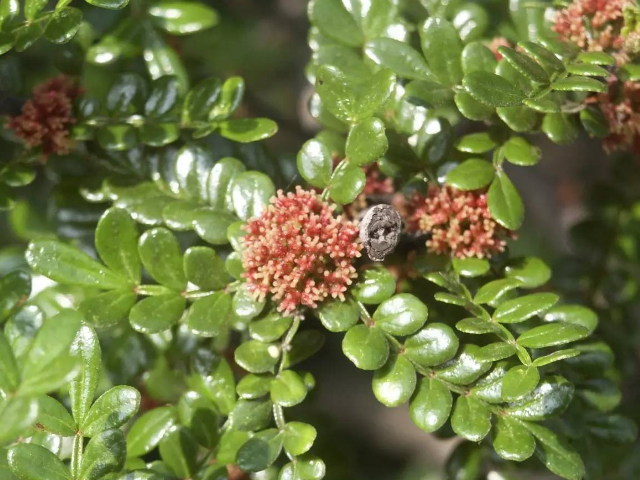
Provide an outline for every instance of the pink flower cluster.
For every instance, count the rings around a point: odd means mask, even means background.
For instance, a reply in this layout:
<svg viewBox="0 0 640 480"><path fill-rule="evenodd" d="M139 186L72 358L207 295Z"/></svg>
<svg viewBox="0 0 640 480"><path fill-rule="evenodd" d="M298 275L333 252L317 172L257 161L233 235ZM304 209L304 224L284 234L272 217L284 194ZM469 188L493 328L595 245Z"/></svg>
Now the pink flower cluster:
<svg viewBox="0 0 640 480"><path fill-rule="evenodd" d="M603 139L603 148L609 153L618 150L630 149L640 154L640 85L636 82L620 82L613 76L609 82L609 88L607 93L601 93L588 99L586 103L597 103L608 121L610 134Z"/></svg>
<svg viewBox="0 0 640 480"><path fill-rule="evenodd" d="M513 237L513 233L500 225L491 217L487 203L487 194L481 191L461 191L448 186L433 185L429 189L426 198L416 193L411 200L410 215L407 223L410 231L430 234L426 244L428 251L438 254L446 254L460 258L476 257L481 258L488 258L497 253L504 251L507 238Z"/></svg>
<svg viewBox="0 0 640 480"><path fill-rule="evenodd" d="M68 153L73 143L69 135L69 127L75 123L72 112L72 102L79 96L80 91L77 85L67 77L59 76L35 87L31 99L25 102L20 115L12 118L8 124L8 128L12 129L18 137L22 139L27 147L32 147L42 146L42 151L45 156L55 153L60 154Z"/></svg>
<svg viewBox="0 0 640 480"><path fill-rule="evenodd" d="M623 0L574 0L569 6L557 13L553 28L563 39L571 41L578 45L581 49L588 51L605 51L611 49L621 50L625 40L620 33L623 23L623 9L627 1Z"/></svg>
<svg viewBox="0 0 640 480"><path fill-rule="evenodd" d="M272 199L269 207L260 217L250 220L245 227L247 234L244 238L243 263L248 290L259 299L264 299L269 292L279 304L278 310L288 315L296 313L302 307L317 308L318 304L329 297L344 299L344 293L357 275L354 260L362 255L358 229L355 223L333 215L335 207L321 200L316 193L297 187L296 192L285 194L281 191Z"/></svg>

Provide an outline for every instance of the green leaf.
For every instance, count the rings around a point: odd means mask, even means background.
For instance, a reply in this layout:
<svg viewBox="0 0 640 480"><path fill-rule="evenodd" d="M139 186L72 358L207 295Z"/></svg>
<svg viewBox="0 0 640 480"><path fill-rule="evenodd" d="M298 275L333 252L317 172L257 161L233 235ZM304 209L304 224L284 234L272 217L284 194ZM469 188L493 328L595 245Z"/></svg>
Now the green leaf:
<svg viewBox="0 0 640 480"><path fill-rule="evenodd" d="M490 268L490 264L486 259L470 258L452 258L452 264L456 272L461 276L471 278L481 276L487 273Z"/></svg>
<svg viewBox="0 0 640 480"><path fill-rule="evenodd" d="M308 183L317 188L323 188L327 186L330 180L333 167L333 163L330 150L321 142L313 139L305 143L297 156L297 167L300 174Z"/></svg>
<svg viewBox="0 0 640 480"><path fill-rule="evenodd" d="M591 64L596 65L603 65L612 66L616 64L616 59L611 55L607 53L603 52L582 52L578 54L577 60L582 62Z"/></svg>
<svg viewBox="0 0 640 480"><path fill-rule="evenodd" d="M431 323L417 333L408 338L404 345L404 351L406 356L412 361L426 367L434 366L442 364L452 359L455 355L459 346L459 341L453 330L448 325L440 323Z"/></svg>
<svg viewBox="0 0 640 480"><path fill-rule="evenodd" d="M480 189L490 184L494 178L495 172L494 166L491 163L481 159L469 159L459 165L448 173L446 179L447 184L461 190L475 190Z"/></svg>
<svg viewBox="0 0 640 480"><path fill-rule="evenodd" d="M97 399L79 426L85 437L93 437L106 430L118 428L126 423L137 412L140 405L140 393L134 388L127 386L117 386L110 389Z"/></svg>
<svg viewBox="0 0 640 480"><path fill-rule="evenodd" d="M585 467L579 454L573 449L569 443L550 430L542 426L533 423L525 422L521 422L524 426L536 439L538 443L536 454L549 470L564 478L571 480L579 480L583 478L585 474Z"/></svg>
<svg viewBox="0 0 640 480"><path fill-rule="evenodd" d="M406 43L394 39L382 37L374 39L367 42L364 48L365 55L378 65L390 69L398 75L403 78L418 80L429 79L433 79L434 77L421 54Z"/></svg>
<svg viewBox="0 0 640 480"><path fill-rule="evenodd" d="M343 332L356 325L360 317L360 311L358 306L352 298L348 297L344 302L339 299L333 299L324 301L315 312L323 325L328 330L332 332Z"/></svg>
<svg viewBox="0 0 640 480"><path fill-rule="evenodd" d="M361 29L352 16L349 14L340 0L313 0L309 5L309 18L314 25L326 36L339 43L352 47L358 47L363 44L364 38Z"/></svg>
<svg viewBox="0 0 640 480"><path fill-rule="evenodd" d="M275 196L275 188L271 179L266 175L260 172L251 171L238 174L235 178L231 190L231 202L233 210L240 219L245 221L251 218L260 216L266 209L272 196Z"/></svg>
<svg viewBox="0 0 640 480"><path fill-rule="evenodd" d="M71 480L72 478L68 468L64 464L57 456L45 448L39 445L22 443L15 445L8 450L7 457L9 466L14 474L23 480Z"/></svg>
<svg viewBox="0 0 640 480"><path fill-rule="evenodd" d="M492 150L499 145L499 142L492 136L490 132L479 132L465 135L459 138L456 144L456 149L462 152L480 154L488 152Z"/></svg>
<svg viewBox="0 0 640 480"><path fill-rule="evenodd" d="M506 278L504 279L494 280L483 285L477 292L474 298L474 302L479 304L492 303L503 295L512 290L521 286L521 282L514 278Z"/></svg>
<svg viewBox="0 0 640 480"><path fill-rule="evenodd" d="M487 406L480 400L472 396L466 395L460 395L455 404L451 418L451 427L456 434L473 442L479 442L488 434L491 429L491 412Z"/></svg>
<svg viewBox="0 0 640 480"><path fill-rule="evenodd" d="M78 480L97 480L110 473L117 472L123 468L126 457L126 443L122 431L117 429L107 430L92 438L87 445L84 454L78 478Z"/></svg>
<svg viewBox="0 0 640 480"><path fill-rule="evenodd" d="M198 236L207 242L213 245L223 245L228 243L226 232L229 226L237 220L237 217L230 213L222 211L218 212L203 208L194 213L193 218L193 227Z"/></svg>
<svg viewBox="0 0 640 480"><path fill-rule="evenodd" d="M540 380L539 370L534 367L529 367L522 365L511 368L505 375L502 382L502 398L508 402L513 402L531 393L537 386Z"/></svg>
<svg viewBox="0 0 640 480"><path fill-rule="evenodd" d="M281 452L283 444L283 434L273 427L258 433L246 442L238 451L236 460L239 468L247 472L258 472L266 469L275 462Z"/></svg>
<svg viewBox="0 0 640 480"><path fill-rule="evenodd" d="M225 261L225 268L228 273L235 279L240 279L244 270L241 257L238 252L233 252L228 255Z"/></svg>
<svg viewBox="0 0 640 480"><path fill-rule="evenodd" d="M112 270L128 278L136 284L140 282L141 274L141 266L137 248L139 235L136 223L126 211L118 208L111 208L102 215L95 232L95 246L102 261Z"/></svg>
<svg viewBox="0 0 640 480"><path fill-rule="evenodd" d="M207 337L216 337L225 331L229 314L231 309L231 296L223 292L217 292L213 294L195 301L188 311L185 320L191 331L198 336Z"/></svg>
<svg viewBox="0 0 640 480"><path fill-rule="evenodd" d="M581 354L581 350L575 349L570 349L560 350L544 356L536 358L533 363L533 366L538 367L544 366L559 361L577 356Z"/></svg>
<svg viewBox="0 0 640 480"><path fill-rule="evenodd" d="M193 362L194 381L199 391L212 400L221 414L226 415L233 409L236 402L234 374L228 362L223 358L217 356L211 352L199 350Z"/></svg>
<svg viewBox="0 0 640 480"><path fill-rule="evenodd" d="M423 326L428 317L428 310L426 305L413 295L409 294L398 294L386 300L376 309L373 315L373 322L384 331L393 335L403 336L413 334Z"/></svg>
<svg viewBox="0 0 640 480"><path fill-rule="evenodd" d="M420 35L422 50L424 55L428 60L429 66L433 72L444 85L454 85L458 84L462 78L462 66L460 61L462 50L462 43L456 29L448 22L442 18L433 17L428 19L420 29Z"/></svg>
<svg viewBox="0 0 640 480"><path fill-rule="evenodd" d="M388 407L395 407L406 403L412 396L416 386L416 373L414 368L410 361L403 355L390 356L385 366L375 372L373 377L372 386L374 394L379 401Z"/></svg>
<svg viewBox="0 0 640 480"><path fill-rule="evenodd" d="M106 150L117 151L122 151L129 150L135 147L137 142L134 128L129 125L112 125L99 128L97 134L97 140L101 147Z"/></svg>
<svg viewBox="0 0 640 480"><path fill-rule="evenodd" d="M76 312L67 310L63 311L47 320L37 333L22 367L22 383L19 389L21 395L44 393L58 388L63 384L71 380L78 372L78 360L69 356L69 349L81 326L81 316Z"/></svg>
<svg viewBox="0 0 640 480"><path fill-rule="evenodd" d="M461 114L466 118L475 121L481 121L488 120L495 114L495 108L487 105L477 100L466 92L456 92L454 99L457 107Z"/></svg>
<svg viewBox="0 0 640 480"><path fill-rule="evenodd" d="M179 82L178 78L173 76L163 76L153 81L151 85L151 90L145 102L144 111L147 116L154 117L161 117L171 112L178 103L180 97Z"/></svg>
<svg viewBox="0 0 640 480"><path fill-rule="evenodd" d="M0 404L0 422L2 422L3 427L0 433L0 444L4 444L15 441L18 437L24 434L29 429L31 429L36 421L38 412L38 403L35 398L29 397L12 397Z"/></svg>
<svg viewBox="0 0 640 480"><path fill-rule="evenodd" d="M214 121L219 119L226 118L231 115L237 110L244 95L245 87L244 80L240 77L229 77L223 84L220 98L209 114L209 120Z"/></svg>
<svg viewBox="0 0 640 480"><path fill-rule="evenodd" d="M607 86L606 84L592 78L574 75L553 82L551 86L552 89L558 91L590 92L607 93Z"/></svg>
<svg viewBox="0 0 640 480"><path fill-rule="evenodd" d="M129 2L129 0L85 0L90 4L102 8L115 10L124 8Z"/></svg>
<svg viewBox="0 0 640 480"><path fill-rule="evenodd" d="M229 282L229 277L224 271L224 262L213 249L206 247L191 247L185 252L183 260L183 266L186 278L191 283L195 285L201 290L218 290L224 288Z"/></svg>
<svg viewBox="0 0 640 480"><path fill-rule="evenodd" d="M140 457L152 451L174 426L177 420L176 415L175 408L171 406L165 406L152 409L148 411L135 421L127 435L127 453L129 457Z"/></svg>
<svg viewBox="0 0 640 480"><path fill-rule="evenodd" d="M517 106L515 107L500 107L496 109L496 111L501 120L511 129L516 132L527 133L537 128L540 122L540 116L538 112L526 106Z"/></svg>
<svg viewBox="0 0 640 480"><path fill-rule="evenodd" d="M238 401L229 418L233 429L241 431L254 431L262 429L269 425L272 420L272 409L273 405L271 401L267 399L255 400L246 400L242 399ZM221 447L224 441L224 436L221 440Z"/></svg>
<svg viewBox="0 0 640 480"><path fill-rule="evenodd" d="M346 147L346 154L350 162L360 166L370 163L380 158L386 153L388 146L388 141L385 132L385 126L383 122L377 118L372 117L362 121L351 127L347 140Z"/></svg>
<svg viewBox="0 0 640 480"><path fill-rule="evenodd" d="M284 447L287 453L292 456L299 456L309 451L311 448L317 436L317 431L313 426L306 423L298 422L288 422L285 427L283 434L283 441Z"/></svg>
<svg viewBox="0 0 640 480"><path fill-rule="evenodd" d="M524 288L536 288L545 284L551 278L551 270L539 257L525 257L514 261L507 265L505 269L505 273L506 277L519 280Z"/></svg>
<svg viewBox="0 0 640 480"><path fill-rule="evenodd" d="M517 340L519 345L530 348L541 348L566 344L586 337L590 334L589 330L582 326L569 323L556 322L549 324L535 327L523 333Z"/></svg>
<svg viewBox="0 0 640 480"><path fill-rule="evenodd" d="M505 413L512 417L532 421L537 421L545 419L560 413L565 410L571 401L573 395L574 389L573 385L562 377L555 376L542 380L534 390L534 391L510 407L505 409Z"/></svg>
<svg viewBox="0 0 640 480"><path fill-rule="evenodd" d="M556 294L550 293L535 293L506 301L499 306L493 314L494 320L501 323L519 323L544 312L556 304L559 298Z"/></svg>
<svg viewBox="0 0 640 480"><path fill-rule="evenodd" d="M260 375L248 374L241 379L238 383L236 390L240 397L246 399L258 399L270 393L271 383L275 377L269 374L264 374Z"/></svg>
<svg viewBox="0 0 640 480"><path fill-rule="evenodd" d="M330 196L333 201L341 205L351 204L363 190L366 184L366 177L364 172L361 167L350 163L344 162L336 168L330 182Z"/></svg>
<svg viewBox="0 0 640 480"><path fill-rule="evenodd" d="M198 444L190 432L185 427L181 427L169 432L160 442L159 447L160 455L165 464L170 468L174 475L180 478L191 478L196 471L197 467Z"/></svg>
<svg viewBox="0 0 640 480"><path fill-rule="evenodd" d="M307 392L307 388L302 378L295 372L291 370L285 370L278 374L271 384L270 389L272 401L276 404L285 407L292 407L302 402L306 396Z"/></svg>
<svg viewBox="0 0 640 480"><path fill-rule="evenodd" d="M31 292L31 279L30 275L22 271L13 271L0 279L0 323L17 309L23 305L29 297Z"/></svg>
<svg viewBox="0 0 640 480"><path fill-rule="evenodd" d="M215 26L218 22L218 15L212 8L205 4L195 2L163 0L150 6L148 13L163 30L173 35L185 35L193 33Z"/></svg>
<svg viewBox="0 0 640 480"><path fill-rule="evenodd" d="M193 88L188 93L183 104L182 111L182 123L188 126L196 122L208 122L210 113L215 106L220 96L222 87L221 82L218 78L209 78L199 83Z"/></svg>
<svg viewBox="0 0 640 480"><path fill-rule="evenodd" d="M36 17L39 12L46 6L47 2L46 0L25 0L24 7L24 12L25 16L28 21L33 21Z"/></svg>
<svg viewBox="0 0 640 480"><path fill-rule="evenodd" d="M335 67L322 65L316 73L316 87L325 108L340 120L347 122L351 122L355 114L357 108L356 103L356 97L355 93L344 74ZM317 4L323 2L313 2Z"/></svg>
<svg viewBox="0 0 640 480"><path fill-rule="evenodd" d="M544 321L549 322L565 322L585 327L592 333L598 325L598 318L596 313L590 309L580 305L558 305L547 311L544 316Z"/></svg>
<svg viewBox="0 0 640 480"><path fill-rule="evenodd" d="M356 121L361 121L370 117L384 105L393 93L396 85L396 76L390 69L384 69L377 72L365 83L357 96L353 118Z"/></svg>
<svg viewBox="0 0 640 480"><path fill-rule="evenodd" d="M585 108L580 111L580 119L581 123L587 132L592 136L599 138L603 138L610 134L610 129L608 121L601 109L597 108Z"/></svg>
<svg viewBox="0 0 640 480"><path fill-rule="evenodd" d="M242 287L238 289L232 300L232 312L238 317L244 320L249 320L259 315L262 311L265 305L265 301L258 301L248 290L244 284Z"/></svg>
<svg viewBox="0 0 640 480"><path fill-rule="evenodd" d="M13 352L11 346L4 335L0 331L0 390L5 398L15 391L20 381L20 376L17 363Z"/></svg>
<svg viewBox="0 0 640 480"><path fill-rule="evenodd" d="M224 465L235 464L237 452L242 445L248 441L251 436L251 432L239 431L229 429L222 435L216 458L218 464Z"/></svg>
<svg viewBox="0 0 640 480"><path fill-rule="evenodd" d="M267 344L255 340L251 340L241 344L235 351L234 356L237 364L246 370L252 373L262 373L270 371L276 364L280 357L280 350L278 346L274 344Z"/></svg>
<svg viewBox="0 0 640 480"><path fill-rule="evenodd" d="M499 327L494 323L478 318L466 318L456 323L456 329L462 332L471 334L475 334L496 333L500 331Z"/></svg>
<svg viewBox="0 0 640 480"><path fill-rule="evenodd" d="M167 330L179 322L186 307L186 302L185 298L178 294L170 293L146 298L135 305L131 310L129 319L132 326L135 330L144 333L159 333Z"/></svg>
<svg viewBox="0 0 640 480"><path fill-rule="evenodd" d="M497 65L497 61L495 56L487 46L480 42L475 41L467 44L463 49L461 58L463 71L465 75L476 71L483 71L493 73Z"/></svg>
<svg viewBox="0 0 640 480"><path fill-rule="evenodd" d="M525 41L523 42L519 42L518 46L523 49L526 53L538 62L545 70L550 75L562 73L565 71L564 64L553 52L534 42Z"/></svg>
<svg viewBox="0 0 640 480"><path fill-rule="evenodd" d="M428 80L420 80L411 82L405 86L405 94L403 98L407 101L412 104L429 108L443 106L449 103L454 97L454 93L452 89L437 82Z"/></svg>
<svg viewBox="0 0 640 480"><path fill-rule="evenodd" d="M72 414L77 424L82 423L93 401L98 384L102 365L101 362L101 350L98 336L93 328L83 323L71 346L71 352L79 356L81 361L82 368L78 377L71 381L69 385L69 394Z"/></svg>
<svg viewBox="0 0 640 480"><path fill-rule="evenodd" d="M199 444L207 448L212 448L216 447L220 437L219 428L219 423L220 419L215 406L209 399L194 391L187 391L182 396L178 404L178 415L180 423L184 426L187 427Z"/></svg>
<svg viewBox="0 0 640 480"><path fill-rule="evenodd" d="M574 75L595 76L607 77L611 74L605 69L596 65L585 63L581 64L572 64L568 65L567 70L570 73Z"/></svg>
<svg viewBox="0 0 640 480"><path fill-rule="evenodd" d="M239 119L224 120L219 123L219 131L222 136L231 140L241 143L247 143L259 141L274 136L278 129L277 124L272 120L265 118L245 118Z"/></svg>
<svg viewBox="0 0 640 480"><path fill-rule="evenodd" d="M502 46L498 47L498 51L510 65L523 75L532 81L542 84L549 84L549 77L546 71L535 61L525 54L518 52L508 47Z"/></svg>
<svg viewBox="0 0 640 480"><path fill-rule="evenodd" d="M62 284L109 289L115 289L127 284L125 280L84 253L77 249L57 241L53 240L42 239L31 242L25 255L29 265L34 271Z"/></svg>
<svg viewBox="0 0 640 480"><path fill-rule="evenodd" d="M490 212L494 219L506 228L512 230L516 230L521 226L524 216L524 206L522 200L515 187L507 176L503 171L497 171L488 193L488 204Z"/></svg>
<svg viewBox="0 0 640 480"><path fill-rule="evenodd" d="M491 362L501 360L510 357L516 353L516 347L514 344L503 342L496 342L483 346L477 354L477 358L481 361L486 362Z"/></svg>
<svg viewBox="0 0 640 480"><path fill-rule="evenodd" d="M138 246L138 250L141 261L147 271L157 282L170 288L181 292L185 289L187 282L182 266L182 254L177 240L173 234L168 230L164 228L155 228L145 232L140 238Z"/></svg>
<svg viewBox="0 0 640 480"><path fill-rule="evenodd" d="M342 346L343 352L356 367L365 370L376 370L384 366L389 356L389 346L386 337L380 328L363 325L357 325L350 328L343 339Z"/></svg>
<svg viewBox="0 0 640 480"><path fill-rule="evenodd" d="M365 304L376 305L391 297L396 290L396 282L394 276L385 268L380 266L366 269L361 273L359 278L351 290L352 295L358 300Z"/></svg>
<svg viewBox="0 0 640 480"><path fill-rule="evenodd" d="M440 367L436 371L436 375L441 379L457 385L468 385L476 380L491 368L491 362L481 362L478 357L480 347L472 344L465 344L456 357Z"/></svg>
<svg viewBox="0 0 640 480"><path fill-rule="evenodd" d="M77 430L76 423L67 410L58 400L46 395L37 396L38 404L37 424L41 425L45 431L65 437L74 436Z"/></svg>
<svg viewBox="0 0 640 480"><path fill-rule="evenodd" d="M508 417L497 416L497 421L494 428L493 439L493 445L496 453L506 460L521 462L531 457L535 450L535 440L527 430L523 427L521 423Z"/></svg>
<svg viewBox="0 0 640 480"><path fill-rule="evenodd" d="M543 118L542 129L549 139L555 143L562 145L567 145L573 143L577 138L579 134L579 129L574 115L570 115L565 113L549 113Z"/></svg>
<svg viewBox="0 0 640 480"><path fill-rule="evenodd" d="M490 106L497 107L504 107L517 106L521 105L525 95L515 86L510 82L504 78L489 72L480 71L476 71L465 75L463 80L463 84L469 94L477 100Z"/></svg>
<svg viewBox="0 0 640 480"><path fill-rule="evenodd" d="M80 27L83 16L82 11L76 8L70 7L66 7L56 11L52 16L45 28L44 34L47 39L54 43L61 44L69 42L75 35Z"/></svg>
<svg viewBox="0 0 640 480"><path fill-rule="evenodd" d="M447 420L451 411L452 405L452 398L451 393L444 383L435 378L422 378L419 383L418 389L410 404L410 415L413 422L421 429L429 433L433 432L442 427Z"/></svg>
<svg viewBox="0 0 640 480"><path fill-rule="evenodd" d="M293 318L291 317L283 317L278 313L274 312L259 320L251 322L249 326L249 333L253 339L263 342L270 342L278 340L285 334L292 324Z"/></svg>

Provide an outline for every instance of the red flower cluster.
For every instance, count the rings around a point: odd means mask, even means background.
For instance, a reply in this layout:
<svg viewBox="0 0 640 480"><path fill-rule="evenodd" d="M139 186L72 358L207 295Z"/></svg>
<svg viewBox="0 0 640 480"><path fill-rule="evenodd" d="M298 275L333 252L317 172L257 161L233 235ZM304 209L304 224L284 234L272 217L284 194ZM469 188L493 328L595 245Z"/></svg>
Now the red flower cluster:
<svg viewBox="0 0 640 480"><path fill-rule="evenodd" d="M80 91L77 85L67 77L59 76L48 81L34 88L32 99L26 101L19 116L12 118L8 124L8 128L12 129L18 137L22 139L27 147L36 147L42 145L43 154L48 157L51 153L62 154L68 153L73 143L69 135L69 127L76 122L72 115L72 102L79 96Z"/></svg>
<svg viewBox="0 0 640 480"><path fill-rule="evenodd" d="M621 34L623 23L623 9L629 1L623 0L574 0L568 7L558 12L556 16L553 28L563 39L571 41L578 45L581 49L588 51L606 51L611 49L620 50L625 42Z"/></svg>
<svg viewBox="0 0 640 480"><path fill-rule="evenodd" d="M620 82L612 76L609 83L608 93L601 93L588 99L586 103L597 103L608 121L610 134L603 139L603 146L606 152L610 153L617 150L626 149L632 149L640 154L640 85L636 82Z"/></svg>
<svg viewBox="0 0 640 480"><path fill-rule="evenodd" d="M431 253L446 254L460 258L474 257L487 258L505 249L506 243L505 239L513 236L513 232L501 226L491 217L488 207L486 193L478 191L460 191L448 186L431 186L426 198L416 193L412 199L410 207L411 213L407 222L409 231L431 234L426 244L427 248Z"/></svg>
<svg viewBox="0 0 640 480"><path fill-rule="evenodd" d="M357 275L353 263L355 258L360 257L361 246L357 225L340 216L336 218L333 214L335 207L321 200L316 193L297 187L296 192L285 194L281 191L271 200L271 204L263 215L248 222L245 228L248 233L244 238L243 263L248 290L261 300L270 292L279 303L278 310L288 315L293 314L301 307L317 308L318 304L328 297L344 299L344 293Z"/></svg>

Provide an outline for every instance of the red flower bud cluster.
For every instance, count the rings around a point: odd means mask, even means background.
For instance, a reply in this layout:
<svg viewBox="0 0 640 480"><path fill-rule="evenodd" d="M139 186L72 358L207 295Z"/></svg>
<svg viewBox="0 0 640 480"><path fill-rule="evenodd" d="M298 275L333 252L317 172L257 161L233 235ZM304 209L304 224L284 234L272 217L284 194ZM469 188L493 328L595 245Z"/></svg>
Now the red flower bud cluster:
<svg viewBox="0 0 640 480"><path fill-rule="evenodd" d="M23 140L26 146L31 148L41 146L43 154L47 156L53 153L60 154L68 153L73 143L69 135L69 127L75 123L72 112L72 102L81 94L78 86L71 80L63 76L59 76L35 87L31 99L25 102L20 115L12 118L8 124L8 128L12 129L19 138Z"/></svg>
<svg viewBox="0 0 640 480"><path fill-rule="evenodd" d="M513 237L513 232L501 226L491 217L488 207L486 193L479 191L460 191L448 186L430 186L426 197L416 193L410 201L410 214L407 224L409 231L430 234L426 244L428 251L438 254L446 254L460 258L475 257L480 258L488 258L497 253L504 251L507 238Z"/></svg>
<svg viewBox="0 0 640 480"><path fill-rule="evenodd" d="M259 299L264 299L269 292L279 304L278 310L288 315L294 314L302 307L317 308L318 304L329 297L344 299L344 293L357 275L353 264L355 259L361 256L361 246L357 224L334 214L335 207L321 200L316 193L297 187L296 192L285 194L281 190L271 201L271 205L260 217L250 220L245 227L247 234L244 238L243 263L248 290Z"/></svg>

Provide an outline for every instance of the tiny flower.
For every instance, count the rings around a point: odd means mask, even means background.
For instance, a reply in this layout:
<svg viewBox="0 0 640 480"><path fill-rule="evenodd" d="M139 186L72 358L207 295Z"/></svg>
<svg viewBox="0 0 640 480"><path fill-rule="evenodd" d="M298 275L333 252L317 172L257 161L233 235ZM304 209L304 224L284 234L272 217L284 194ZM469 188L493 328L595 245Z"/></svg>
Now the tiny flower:
<svg viewBox="0 0 640 480"><path fill-rule="evenodd" d="M586 103L597 103L608 122L610 134L603 139L603 146L606 152L610 153L619 150L634 150L640 153L640 85L636 82L620 82L613 76L609 82L609 87L608 91L589 98Z"/></svg>
<svg viewBox="0 0 640 480"><path fill-rule="evenodd" d="M513 237L513 232L501 226L491 217L488 207L486 193L479 191L460 191L448 186L430 186L426 198L416 193L411 200L411 213L407 222L409 231L430 234L426 244L428 251L437 254L446 254L460 258L474 257L487 258L505 250L507 238Z"/></svg>
<svg viewBox="0 0 640 480"><path fill-rule="evenodd" d="M11 119L8 124L8 128L12 129L18 137L22 139L27 147L31 148L41 146L43 154L47 156L53 153L60 154L65 154L69 152L73 142L69 135L69 127L76 122L72 114L72 102L78 97L80 92L76 84L64 76L52 79L34 88L32 98L24 103L21 114Z"/></svg>
<svg viewBox="0 0 640 480"><path fill-rule="evenodd" d="M249 221L245 228L243 263L248 291L262 301L269 293L278 304L278 311L288 315L296 313L302 307L318 308L318 304L329 297L345 300L344 294L358 273L353 265L355 259L361 256L362 245L359 241L359 231L355 223L333 214L335 207L321 200L316 193L297 187L296 192L285 194L281 191L271 199L271 204L261 216Z"/></svg>

